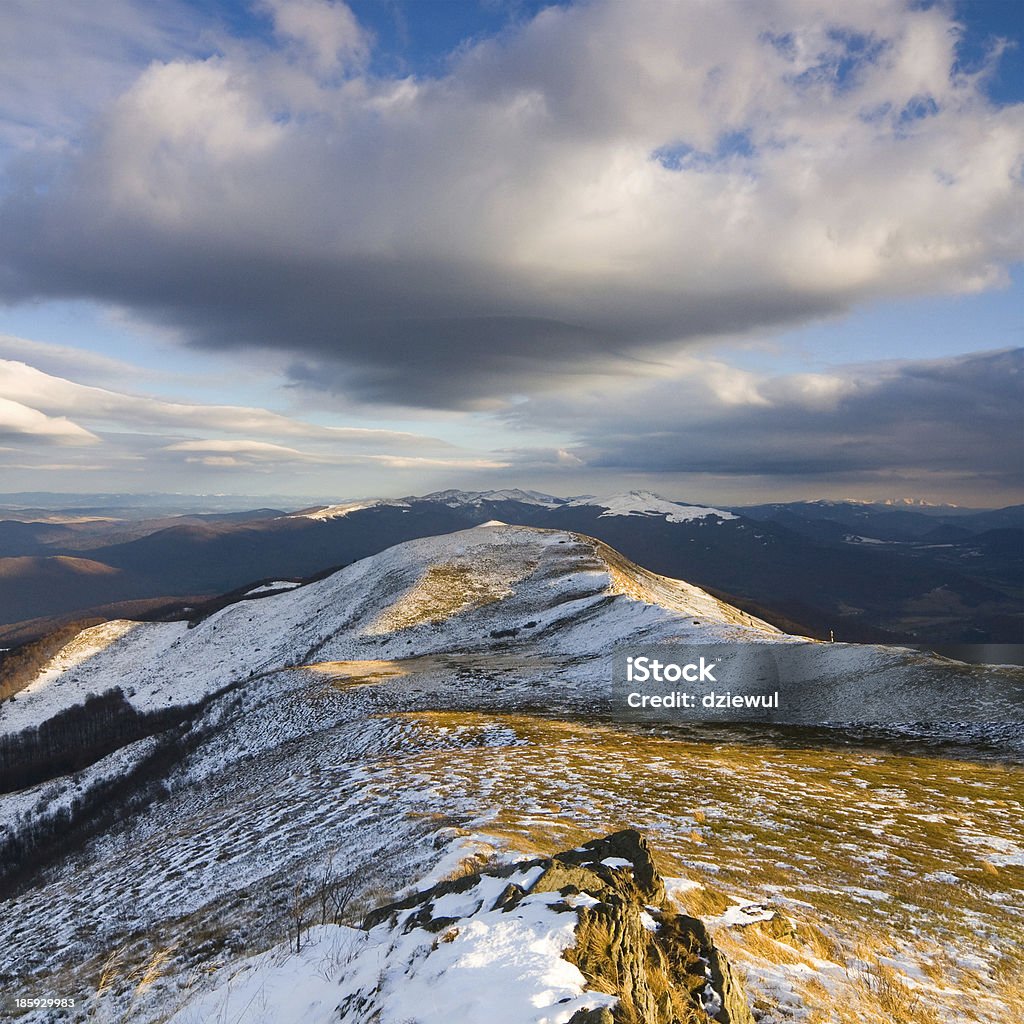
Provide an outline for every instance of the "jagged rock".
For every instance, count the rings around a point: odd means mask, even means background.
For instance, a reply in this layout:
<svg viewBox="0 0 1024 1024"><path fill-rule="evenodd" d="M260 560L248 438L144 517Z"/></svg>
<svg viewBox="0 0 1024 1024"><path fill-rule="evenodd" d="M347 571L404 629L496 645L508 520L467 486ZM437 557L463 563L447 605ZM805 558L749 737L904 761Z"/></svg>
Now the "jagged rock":
<svg viewBox="0 0 1024 1024"><path fill-rule="evenodd" d="M615 1013L615 1021L660 1024L713 1019L726 1024L752 1024L752 1015L724 956L715 948L702 922L668 907L663 884L646 841L636 830L625 830L556 857L537 883L567 894L574 890L598 900L597 904L578 907L577 944L564 955L580 969L593 988L619 996L620 1003ZM566 889L557 884L563 879L569 880Z"/></svg>
<svg viewBox="0 0 1024 1024"><path fill-rule="evenodd" d="M577 1011L570 1019L568 1024L615 1024L615 1019L612 1011L606 1007L602 1007L594 1009Z"/></svg>
<svg viewBox="0 0 1024 1024"><path fill-rule="evenodd" d="M430 911L433 903L444 895L466 893L477 885L482 874L497 878L509 877L526 867L542 863L539 859L490 868L485 872L471 873L458 878L442 881L429 889L414 893L400 900L372 910L363 918L362 927L368 930L385 921L391 921L393 925L402 911L419 908L408 920L415 920L415 926L426 927L432 916ZM525 893L520 887L511 882L499 895L496 906L504 899L514 906ZM510 890L519 890L520 895L517 899Z"/></svg>
<svg viewBox="0 0 1024 1024"><path fill-rule="evenodd" d="M553 856L490 869L481 874L502 879L539 867L541 872L527 889L510 881L489 909L512 910L529 894L559 893L564 899L548 904L551 912L574 912L578 919L575 944L563 954L586 978L589 990L618 997L618 1005L577 1011L569 1024L709 1024L753 1024L753 1018L740 986L723 954L715 947L702 921L677 912L670 904L647 842L636 830L624 830ZM403 917L403 931L418 927L435 934L456 924L457 918L432 914L434 906L443 896L466 893L480 882L481 873L440 884L370 913L363 924L367 928Z"/></svg>
<svg viewBox="0 0 1024 1024"><path fill-rule="evenodd" d="M492 906L492 909L500 909L505 912L509 911L515 908L526 894L526 891L520 886L514 883L509 883L502 891L497 898Z"/></svg>
<svg viewBox="0 0 1024 1024"><path fill-rule="evenodd" d="M632 866L633 879L641 894L651 903L662 903L665 899L664 885L654 863L648 843L640 833L632 829L625 829L604 838L587 842L580 848L555 855L552 860L557 863L569 865L585 865L588 869L606 878L610 878L611 867L603 862L609 860L628 861Z"/></svg>

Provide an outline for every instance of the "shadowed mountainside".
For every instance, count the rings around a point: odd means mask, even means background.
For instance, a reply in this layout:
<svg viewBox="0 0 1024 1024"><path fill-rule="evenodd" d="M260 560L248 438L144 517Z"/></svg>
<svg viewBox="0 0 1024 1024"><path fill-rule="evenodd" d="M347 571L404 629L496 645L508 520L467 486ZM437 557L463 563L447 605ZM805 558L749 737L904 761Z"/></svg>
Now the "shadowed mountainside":
<svg viewBox="0 0 1024 1024"><path fill-rule="evenodd" d="M347 503L284 516L267 509L247 514L130 523L0 523L0 565L33 552L40 561L20 564L18 587L5 587L0 603L1 642L10 647L70 619L95 614L99 607L147 599L154 607L213 597L259 580L303 578L358 560L406 540L452 532L492 520L584 532L602 539L653 571L688 579L794 631L857 642L1021 642L1024 638L1024 533L1017 510L943 516L909 510L828 503L799 503L729 511L681 505L641 492L602 499L568 501L524 492L450 492L420 498ZM87 575L51 558L57 556L80 558L117 570L117 575Z"/></svg>

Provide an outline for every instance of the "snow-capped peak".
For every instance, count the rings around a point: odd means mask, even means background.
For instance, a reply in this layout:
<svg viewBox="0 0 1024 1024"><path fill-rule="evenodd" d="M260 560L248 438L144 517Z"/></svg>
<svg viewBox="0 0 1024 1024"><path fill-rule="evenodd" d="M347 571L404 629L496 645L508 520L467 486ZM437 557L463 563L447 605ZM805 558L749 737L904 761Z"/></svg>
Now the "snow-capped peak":
<svg viewBox="0 0 1024 1024"><path fill-rule="evenodd" d="M469 492L455 489L444 490L430 493L420 498L407 498L406 501L419 500L440 502L452 507L468 505L475 506L485 502L513 501L526 504L548 507L556 507L564 503L564 500L544 493L518 488Z"/></svg>
<svg viewBox="0 0 1024 1024"><path fill-rule="evenodd" d="M356 499L291 513L289 518L304 518L321 521L343 518L354 512L379 507L391 507L407 509L415 502L430 502L447 505L452 508L478 506L486 502L498 502L509 501L554 509L565 503L563 499L539 492L517 488L505 489L481 491L466 491L455 489L442 490L419 496L412 495L401 498L374 498Z"/></svg>
<svg viewBox="0 0 1024 1024"><path fill-rule="evenodd" d="M305 518L318 521L323 521L346 517L350 514L361 510L384 506L407 508L409 502L398 499L364 499L335 504L291 514L288 518Z"/></svg>
<svg viewBox="0 0 1024 1024"><path fill-rule="evenodd" d="M647 490L635 490L628 492L601 497L584 496L570 500L568 507L594 507L603 508L600 517L631 516L663 517L669 522L680 523L710 517L726 520L732 520L738 518L732 513L711 507L686 504L672 501Z"/></svg>

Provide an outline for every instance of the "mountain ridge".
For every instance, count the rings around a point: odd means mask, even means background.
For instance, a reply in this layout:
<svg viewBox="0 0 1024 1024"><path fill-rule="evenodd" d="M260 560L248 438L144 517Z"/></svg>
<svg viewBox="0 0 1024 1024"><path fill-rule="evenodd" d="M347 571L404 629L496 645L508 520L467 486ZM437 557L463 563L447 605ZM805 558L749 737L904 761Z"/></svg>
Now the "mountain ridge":
<svg viewBox="0 0 1024 1024"><path fill-rule="evenodd" d="M741 602L760 616L793 624L809 635L867 642L1018 642L1024 638L1024 599L1018 583L1024 568L1024 515L1012 509L947 518L910 511L843 505L816 507L795 504L726 509L672 502L651 492L563 499L533 491L438 491L432 496L353 501L285 514L154 523L155 530L135 522L127 533L116 526L81 525L50 535L37 531L9 530L10 551L88 557L122 571L118 592L57 592L30 578L0 596L0 636L5 647L40 634L46 623L29 622L49 608L53 627L121 601L165 601L167 615L174 615L175 597L207 600L260 580L309 578L410 539L447 533L494 520L527 526L575 530L604 540L636 562L664 575L685 578ZM5 534L0 530L1 559Z"/></svg>
<svg viewBox="0 0 1024 1024"><path fill-rule="evenodd" d="M458 1020L459 1001L481 992L469 979L520 976L528 960L544 983L510 992L510 1024L602 1024L626 1024L634 997L648 1020L668 1020L665 980L716 1013L728 996L721 972L699 973L713 946L742 967L764 1024L793 1019L781 1007L820 1008L823 991L885 1019L853 958L871 933L891 934L889 890L913 905L926 957L939 937L977 965L958 997L982 1008L1004 950L1014 950L1014 921L1001 901L1023 845L1013 766L941 759L965 729L937 733L927 757L890 755L873 739L838 731L831 752L806 734L758 733L706 723L633 723L616 716L611 658L629 646L653 643L752 643L825 652L856 693L880 658L911 669L924 659L915 652L819 644L780 633L690 584L658 575L577 531L491 525L402 543L303 586L238 600L192 622L103 622L68 639L0 711L0 896L1 987L79 993L71 1020L129 1019L138 1024L246 1017L280 1004L305 1024L365 1024L368 1007L410 1016L405 986L444 996L423 1020ZM626 854L616 835L636 826L655 839L666 904L641 850ZM978 677L967 667L931 659L947 703ZM548 889L535 873L501 879L501 864L552 858ZM954 807L959 827L919 833L941 807ZM948 878L961 885L964 920L950 918ZM734 988L736 1020L746 1020L748 998ZM630 980L609 988L608 970L618 963ZM28 1011L27 1022L50 1024L45 1012ZM760 958L784 943L767 969ZM483 961L493 972L465 973Z"/></svg>

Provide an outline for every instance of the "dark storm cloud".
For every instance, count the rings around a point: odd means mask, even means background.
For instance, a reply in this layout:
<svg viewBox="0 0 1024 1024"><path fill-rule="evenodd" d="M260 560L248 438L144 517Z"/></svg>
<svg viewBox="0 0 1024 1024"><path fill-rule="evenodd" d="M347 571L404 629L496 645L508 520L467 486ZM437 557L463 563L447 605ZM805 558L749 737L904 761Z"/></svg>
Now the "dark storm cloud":
<svg viewBox="0 0 1024 1024"><path fill-rule="evenodd" d="M944 360L864 368L834 378L808 375L757 382L743 403L724 404L698 375L681 388L670 384L631 398L626 406L598 398L588 405L577 402L557 412L558 418L571 417L578 425L582 444L573 451L590 466L656 473L710 473L742 476L821 477L867 480L878 475L904 475L908 481L929 477L974 478L1007 488L1024 487L1024 348ZM554 409L538 407L522 414L545 420Z"/></svg>
<svg viewBox="0 0 1024 1024"><path fill-rule="evenodd" d="M989 106L977 79L953 74L956 31L945 8L909 9L904 3L812 9L798 0L759 4L688 5L596 3L547 10L528 23L459 52L441 79L379 79L362 71L368 41L343 5L273 0L277 45L226 45L214 56L153 63L93 121L83 140L37 160L29 150L9 170L10 186L0 204L0 297L12 300L81 297L128 307L137 315L178 329L189 344L219 350L271 349L299 383L375 402L451 408L486 407L521 395L568 388L596 373L644 374L694 340L843 312L856 302L892 296L985 287L1024 249L1019 164L1024 147L1024 110ZM837 89L828 83L857 34L870 33L882 47ZM908 125L906 111L926 93L930 113ZM769 42L788 29L799 44L783 51Z"/></svg>
<svg viewBox="0 0 1024 1024"><path fill-rule="evenodd" d="M636 375L657 358L659 344L804 319L835 311L832 299L744 288L730 295L667 296L641 282L578 285L570 301L550 299L532 277L490 265L368 257L311 260L257 249L231 250L219 238L180 240L112 218L68 213L62 229L41 233L47 200L6 210L7 237L25 240L18 247L17 265L0 283L10 298L94 296L126 305L157 322L183 331L189 345L215 351L257 346L288 355L287 370L293 382L314 389L356 394L362 400L441 408L465 408L520 391L546 390L572 383L574 378L616 369ZM85 250L93 254L88 261L76 256Z"/></svg>

